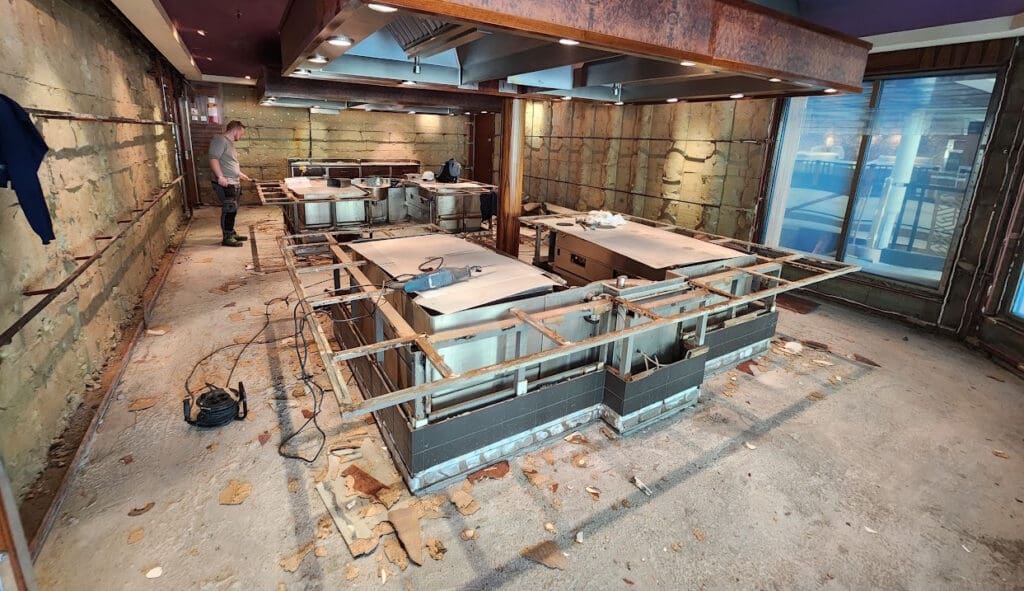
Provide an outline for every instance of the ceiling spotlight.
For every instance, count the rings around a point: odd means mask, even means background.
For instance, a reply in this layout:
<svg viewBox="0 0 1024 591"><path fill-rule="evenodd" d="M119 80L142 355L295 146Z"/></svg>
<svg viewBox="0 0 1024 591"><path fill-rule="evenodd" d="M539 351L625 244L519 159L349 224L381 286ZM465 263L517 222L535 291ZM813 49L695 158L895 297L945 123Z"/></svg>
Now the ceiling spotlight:
<svg viewBox="0 0 1024 591"><path fill-rule="evenodd" d="M372 10L383 13L392 13L397 11L397 8L381 4L375 3L369 3L368 7Z"/></svg>
<svg viewBox="0 0 1024 591"><path fill-rule="evenodd" d="M686 60L680 62L680 65L686 67L692 67L697 65L696 62Z"/></svg>
<svg viewBox="0 0 1024 591"><path fill-rule="evenodd" d="M327 58L319 54L316 54L308 58L309 63L321 64L325 64L329 61Z"/></svg>
<svg viewBox="0 0 1024 591"><path fill-rule="evenodd" d="M347 47L352 45L352 41L349 37L339 35L328 39L328 44L339 47Z"/></svg>
<svg viewBox="0 0 1024 591"><path fill-rule="evenodd" d="M204 30L198 30L195 32L201 36L206 36L206 31Z"/></svg>
<svg viewBox="0 0 1024 591"><path fill-rule="evenodd" d="M677 98L670 98L665 100L668 103L676 103L680 100Z"/></svg>
<svg viewBox="0 0 1024 591"><path fill-rule="evenodd" d="M728 98L735 99L740 99L744 98L745 95L741 93L735 93L737 94L733 94Z"/></svg>
<svg viewBox="0 0 1024 591"><path fill-rule="evenodd" d="M773 77L768 79L769 82L776 83L782 82L783 81L779 78L777 77Z"/></svg>
<svg viewBox="0 0 1024 591"><path fill-rule="evenodd" d="M416 111L409 111L409 114L411 114L415 115L416 113Z"/></svg>
<svg viewBox="0 0 1024 591"><path fill-rule="evenodd" d="M247 80L251 80L251 76L250 75L246 75L243 77Z"/></svg>
<svg viewBox="0 0 1024 591"><path fill-rule="evenodd" d="M484 110L480 112L482 113L480 114L486 114L489 112L485 110Z"/></svg>
<svg viewBox="0 0 1024 591"><path fill-rule="evenodd" d="M559 43L566 46L574 46L579 45L580 42L576 40L565 38L561 38L563 39L559 39Z"/></svg>
<svg viewBox="0 0 1024 591"><path fill-rule="evenodd" d="M618 101L613 104L616 106L622 106L625 104L621 101Z"/></svg>
<svg viewBox="0 0 1024 591"><path fill-rule="evenodd" d="M834 94L838 92L837 89L833 88L825 88L823 92L827 94Z"/></svg>
<svg viewBox="0 0 1024 591"><path fill-rule="evenodd" d="M208 61L213 61L213 58L211 57L205 57L204 59Z"/></svg>
<svg viewBox="0 0 1024 591"><path fill-rule="evenodd" d="M414 81L410 80L406 80L401 83L401 85L410 86L412 86L418 84Z"/></svg>
<svg viewBox="0 0 1024 591"><path fill-rule="evenodd" d="M471 115L471 112L465 112L464 115Z"/></svg>

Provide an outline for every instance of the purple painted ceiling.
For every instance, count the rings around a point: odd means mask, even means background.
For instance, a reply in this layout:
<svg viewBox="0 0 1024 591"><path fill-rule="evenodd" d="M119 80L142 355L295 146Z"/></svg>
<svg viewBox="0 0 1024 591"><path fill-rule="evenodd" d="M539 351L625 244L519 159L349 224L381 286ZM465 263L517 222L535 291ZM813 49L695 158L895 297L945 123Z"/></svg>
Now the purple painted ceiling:
<svg viewBox="0 0 1024 591"><path fill-rule="evenodd" d="M859 37L1014 15L1024 12L1024 0L797 0L800 17L826 27Z"/></svg>
<svg viewBox="0 0 1024 591"><path fill-rule="evenodd" d="M280 62L279 27L290 0L161 0L163 6L196 61L198 67L204 74L241 77L247 75L258 76L263 64ZM197 33L198 29L206 32L205 37Z"/></svg>

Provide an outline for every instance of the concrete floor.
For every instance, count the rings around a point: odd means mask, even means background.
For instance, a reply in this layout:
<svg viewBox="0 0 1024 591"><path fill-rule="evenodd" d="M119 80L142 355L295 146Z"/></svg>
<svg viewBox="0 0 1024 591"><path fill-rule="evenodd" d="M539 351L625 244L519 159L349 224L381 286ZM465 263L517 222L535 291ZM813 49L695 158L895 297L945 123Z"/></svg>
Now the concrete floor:
<svg viewBox="0 0 1024 591"><path fill-rule="evenodd" d="M258 275L245 270L250 250L219 248L216 210L200 211L154 314L170 331L142 339L36 566L41 589L366 589L619 588L908 588L912 589L1021 588L1024 578L1024 382L957 343L895 323L826 304L808 315L781 312L780 336L827 344L831 352L808 349L789 355L776 346L752 376L734 370L706 382L697 408L622 439L608 440L594 425L582 431L594 445L587 468L577 468L568 460L583 447L559 440L550 446L552 465L538 452L514 461L508 477L476 483L471 492L482 508L467 518L445 503L446 518L423 521L424 538L437 535L449 549L443 560L398 570L381 585L377 555L353 560L337 531L324 540L325 557L307 556L296 573L284 572L278 562L315 537L317 521L327 513L312 486L315 468L275 453L281 435L300 425L309 397L286 401L297 371L291 348L262 344L243 357L237 373L250 392L250 418L213 431L198 431L181 421L182 380L193 363L213 348L253 334L263 323L263 302L291 291L286 272ZM567 553L568 568L556 571L518 557L521 548L551 538ZM219 505L218 495L232 478L252 482L252 494L238 506ZM271 339L291 334L290 306L272 306ZM559 486L557 493L528 483L520 469L529 462ZM275 209L244 208L240 225L277 217ZM205 375L222 384L231 358L220 358ZM158 397L156 406L132 414L128 404L141 397ZM337 431L336 407L329 395L323 422ZM209 291L235 278L245 283L223 294ZM654 490L649 498L629 482L636 475ZM461 541L459 531L478 527L478 540ZM350 584L343 575L350 562L360 571ZM144 528L143 539L128 545L129 531ZM154 508L134 518L128 512L152 502ZM163 575L149 581L144 574L159 564ZM851 360L853 353L870 358L882 367ZM597 501L585 490L589 485L602 491Z"/></svg>

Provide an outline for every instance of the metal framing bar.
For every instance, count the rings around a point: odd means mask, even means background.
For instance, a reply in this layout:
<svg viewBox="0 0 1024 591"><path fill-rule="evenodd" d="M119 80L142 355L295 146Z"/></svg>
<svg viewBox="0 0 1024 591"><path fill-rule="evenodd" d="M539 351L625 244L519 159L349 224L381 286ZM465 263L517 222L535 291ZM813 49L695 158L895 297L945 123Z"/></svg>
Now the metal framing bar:
<svg viewBox="0 0 1024 591"><path fill-rule="evenodd" d="M145 200L148 204L140 210L136 211L130 221L122 225L113 235L95 237L95 240L107 240L106 244L94 253L83 259L82 263L69 275L55 287L41 290L27 290L23 295L43 295L42 299L35 304L0 335L0 347L10 344L14 336L70 286L120 238L126 233L157 204L162 202L163 198L176 186L183 180L183 176L179 176L155 192L150 198Z"/></svg>
<svg viewBox="0 0 1024 591"><path fill-rule="evenodd" d="M297 293L307 314L312 313L313 307L375 297L376 318L390 327L391 339L335 351L315 324L314 337L332 382L346 400L340 404L344 417L355 417L410 402L423 411L421 420L430 420L431 398L498 376L510 375L523 376L526 368L561 357L621 343L631 350L630 341L648 332L696 320L698 342L702 343L711 316L723 313L732 314L746 306L756 305L769 310L774 296L859 270L856 266L830 262L820 267L798 262L802 255L738 240L694 232L665 224L639 220L659 228L691 235L709 242L724 243L757 256L757 262L746 266L736 266L696 279L673 279L658 283L648 290L628 291L616 297L608 294L593 300L574 303L538 312L528 313L515 308L509 309L509 317L427 335L417 333L399 312L372 283L331 232L282 237L279 242ZM404 346L412 346L421 351L426 361L426 382L357 402L352 400L341 381L339 362L359 357L374 356ZM457 374L450 369L436 345L491 336L504 332L516 335L521 346L523 331L527 327L537 330L555 346L526 355L520 345L516 347L514 357ZM317 302L307 295L298 277L305 271L295 253L303 247L315 248L320 255L330 253L336 264L311 267L321 271L335 269L347 273L357 293ZM618 306L648 320L642 323L629 322L576 342L569 341L543 323L577 314L603 314ZM738 279L746 274L772 280L773 285L741 296L713 287L711 283ZM787 265L813 272L811 276L794 282L764 272L780 272ZM692 301L697 307L668 315L657 314L654 310L687 302Z"/></svg>

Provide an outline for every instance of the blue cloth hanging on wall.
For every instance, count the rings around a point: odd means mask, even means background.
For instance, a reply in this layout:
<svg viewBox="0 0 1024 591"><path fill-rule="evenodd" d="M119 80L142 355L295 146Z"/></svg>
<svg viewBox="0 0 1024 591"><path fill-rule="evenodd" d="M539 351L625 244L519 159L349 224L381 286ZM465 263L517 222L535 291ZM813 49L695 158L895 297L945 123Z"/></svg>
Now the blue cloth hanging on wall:
<svg viewBox="0 0 1024 591"><path fill-rule="evenodd" d="M49 148L23 108L7 96L0 94L0 188L6 188L9 182L16 194L20 205L31 227L42 239L43 244L47 244L55 238L51 219L38 177L38 169Z"/></svg>

